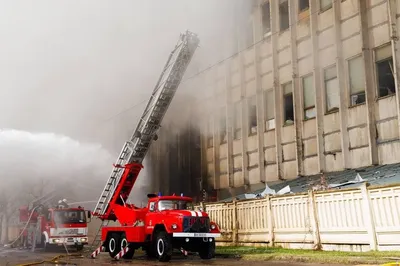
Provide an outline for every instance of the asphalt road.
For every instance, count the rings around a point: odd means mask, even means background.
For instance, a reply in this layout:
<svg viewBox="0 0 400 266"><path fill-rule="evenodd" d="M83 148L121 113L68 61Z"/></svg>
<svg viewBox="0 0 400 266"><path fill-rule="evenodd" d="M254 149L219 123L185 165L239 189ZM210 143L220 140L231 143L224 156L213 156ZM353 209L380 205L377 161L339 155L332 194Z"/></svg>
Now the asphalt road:
<svg viewBox="0 0 400 266"><path fill-rule="evenodd" d="M292 263L288 262L269 262L271 261L260 262L252 261L252 262L229 258L218 257L212 260L205 261L201 260L196 256L190 256L186 257L182 256L174 256L170 263L161 263L155 260L149 260L144 256L138 256L131 261L115 261L110 258L107 253L103 253L95 259L76 257L79 254L75 253L70 253L74 256L68 257L60 258L60 263L56 264L61 266L74 265L86 266L93 265L103 266L116 265L121 266L128 265L147 266L170 265L193 266L202 266L206 265L221 266L242 266L251 264L251 266L281 266L285 265L292 266L330 266L326 264L303 264L296 262ZM38 250L34 253L28 250L8 249L0 249L0 266L11 266L29 263L38 262L45 260L49 260L60 254L67 254L62 250L51 252L43 252ZM41 264L42 265L54 266L54 264L48 263ZM66 262L66 264L61 262Z"/></svg>

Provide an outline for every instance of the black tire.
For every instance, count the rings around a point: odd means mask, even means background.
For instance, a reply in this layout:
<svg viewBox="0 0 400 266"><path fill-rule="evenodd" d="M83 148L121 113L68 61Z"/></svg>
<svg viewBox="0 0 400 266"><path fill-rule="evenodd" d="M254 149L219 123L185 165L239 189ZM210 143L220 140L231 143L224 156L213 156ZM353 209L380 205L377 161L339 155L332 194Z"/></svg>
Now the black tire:
<svg viewBox="0 0 400 266"><path fill-rule="evenodd" d="M201 259L207 260L211 259L215 257L215 243L214 238L212 242L203 242L199 251L199 255Z"/></svg>
<svg viewBox="0 0 400 266"><path fill-rule="evenodd" d="M122 257L123 259L127 259L131 260L133 258L135 251L135 249L131 246L133 245L129 245L128 241L127 241L125 233L123 233L121 237L120 244L120 250L121 250L127 246L129 246L129 249L127 253L123 256Z"/></svg>
<svg viewBox="0 0 400 266"><path fill-rule="evenodd" d="M107 247L110 257L114 258L120 251L120 238L119 234L114 233L113 235L112 233L107 243Z"/></svg>
<svg viewBox="0 0 400 266"><path fill-rule="evenodd" d="M82 245L78 245L77 244L76 249L78 252L83 250L84 246Z"/></svg>
<svg viewBox="0 0 400 266"><path fill-rule="evenodd" d="M169 262L172 256L172 242L170 237L165 231L161 231L156 234L156 236L154 240L154 252L156 256L157 259L161 262Z"/></svg>

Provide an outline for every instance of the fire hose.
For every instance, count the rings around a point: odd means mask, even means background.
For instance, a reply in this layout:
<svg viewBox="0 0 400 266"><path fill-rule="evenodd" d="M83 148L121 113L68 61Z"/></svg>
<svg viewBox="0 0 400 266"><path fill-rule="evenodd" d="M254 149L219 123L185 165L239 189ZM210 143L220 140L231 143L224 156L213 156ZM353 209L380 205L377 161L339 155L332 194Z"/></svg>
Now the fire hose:
<svg viewBox="0 0 400 266"><path fill-rule="evenodd" d="M21 264L16 265L19 266L27 266L44 264L45 263L63 265L77 265L76 263L72 263L65 261L61 261L58 259L65 257L82 257L83 259L83 256L79 254L70 254L66 255L58 255L49 260L45 260L34 262L27 263Z"/></svg>

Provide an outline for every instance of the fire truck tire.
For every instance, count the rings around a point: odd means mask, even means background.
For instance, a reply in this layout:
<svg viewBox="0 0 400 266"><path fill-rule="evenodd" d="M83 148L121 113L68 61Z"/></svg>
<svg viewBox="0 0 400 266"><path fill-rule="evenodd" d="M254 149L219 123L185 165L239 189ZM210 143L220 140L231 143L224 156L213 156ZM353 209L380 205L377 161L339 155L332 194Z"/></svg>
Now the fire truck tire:
<svg viewBox="0 0 400 266"><path fill-rule="evenodd" d="M213 240L212 242L208 242L202 243L202 244L199 251L199 255L201 259L207 260L212 259L215 255L215 241Z"/></svg>
<svg viewBox="0 0 400 266"><path fill-rule="evenodd" d="M108 241L107 246L108 244L108 249L110 257L114 258L120 251L120 238L119 234L114 234L116 233L112 234L111 235Z"/></svg>
<svg viewBox="0 0 400 266"><path fill-rule="evenodd" d="M80 245L76 246L77 251L82 251L84 247L83 245Z"/></svg>
<svg viewBox="0 0 400 266"><path fill-rule="evenodd" d="M135 249L130 245L129 244L126 238L126 236L124 232L121 237L120 246L121 244L121 250L127 246L129 246L129 248L128 252L121 258L126 259L132 259L134 255L135 251Z"/></svg>
<svg viewBox="0 0 400 266"><path fill-rule="evenodd" d="M170 237L165 231L161 231L157 233L155 241L155 253L157 257L157 259L161 262L169 262L172 256L172 242Z"/></svg>

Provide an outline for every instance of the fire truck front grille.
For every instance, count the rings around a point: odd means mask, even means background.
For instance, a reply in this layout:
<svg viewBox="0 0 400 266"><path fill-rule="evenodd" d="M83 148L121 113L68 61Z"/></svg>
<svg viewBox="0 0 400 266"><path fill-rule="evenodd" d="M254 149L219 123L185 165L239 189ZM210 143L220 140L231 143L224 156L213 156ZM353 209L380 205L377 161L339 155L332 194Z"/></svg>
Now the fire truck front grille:
<svg viewBox="0 0 400 266"><path fill-rule="evenodd" d="M204 233L209 232L210 226L210 222L208 217L184 217L183 222L183 231L186 232L191 232Z"/></svg>

